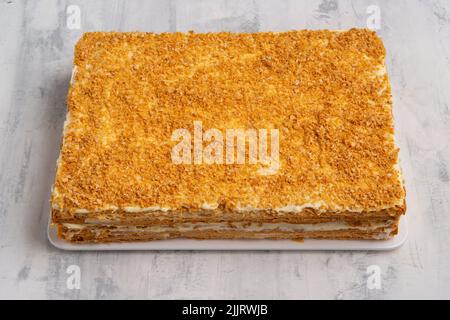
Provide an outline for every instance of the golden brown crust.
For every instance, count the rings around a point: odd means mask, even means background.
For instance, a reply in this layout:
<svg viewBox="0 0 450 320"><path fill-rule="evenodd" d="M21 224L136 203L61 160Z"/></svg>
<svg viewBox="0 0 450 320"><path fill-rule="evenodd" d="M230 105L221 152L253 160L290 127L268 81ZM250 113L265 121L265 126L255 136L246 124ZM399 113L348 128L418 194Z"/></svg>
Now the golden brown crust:
<svg viewBox="0 0 450 320"><path fill-rule="evenodd" d="M404 191L396 167L398 151L394 144L391 93L387 75L374 76L384 67L385 50L380 39L372 31L352 29L346 32L316 31L296 31L280 33L235 34L229 33L203 34L101 33L86 33L76 46L75 61L77 72L69 93L68 104L70 119L65 133L52 201L61 216L73 216L76 209L81 208L93 211L111 207L170 207L176 211L196 211L205 203L218 204L220 212L228 212L240 207L273 209L292 204L322 203L321 209L339 213L343 209L364 210L363 214L399 206L399 214L404 213ZM270 176L258 176L255 165L176 165L171 162L170 151L174 144L169 137L176 128L191 128L194 120L202 120L204 128L276 128L280 130L280 151L281 167L277 174Z"/></svg>

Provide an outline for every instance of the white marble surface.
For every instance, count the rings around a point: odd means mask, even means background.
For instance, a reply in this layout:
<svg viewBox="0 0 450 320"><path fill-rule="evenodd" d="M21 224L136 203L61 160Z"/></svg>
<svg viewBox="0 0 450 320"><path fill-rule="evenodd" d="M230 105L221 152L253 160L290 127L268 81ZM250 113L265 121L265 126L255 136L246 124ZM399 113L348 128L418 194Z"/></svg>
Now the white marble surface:
<svg viewBox="0 0 450 320"><path fill-rule="evenodd" d="M333 299L450 298L450 89L450 0L424 0L390 1L386 0L248 1L133 1L34 1L0 0L0 298L252 298L287 299L320 298ZM375 4L381 9L381 34L388 50L388 64L393 87L398 142L401 148L401 161L405 169L409 198L409 239L403 247L395 251L375 253L359 252L116 252L64 252L51 247L46 238L49 192L53 180L65 111L65 101L70 75L74 44L84 31L97 30L185 31L192 29L200 32L225 30L249 32L271 30L365 27L367 18L367 6ZM81 14L81 29L68 29L66 7L73 4L79 6ZM366 269L372 264L381 268L381 289L368 289ZM81 272L81 289L67 289L67 269L71 265L79 265Z"/></svg>

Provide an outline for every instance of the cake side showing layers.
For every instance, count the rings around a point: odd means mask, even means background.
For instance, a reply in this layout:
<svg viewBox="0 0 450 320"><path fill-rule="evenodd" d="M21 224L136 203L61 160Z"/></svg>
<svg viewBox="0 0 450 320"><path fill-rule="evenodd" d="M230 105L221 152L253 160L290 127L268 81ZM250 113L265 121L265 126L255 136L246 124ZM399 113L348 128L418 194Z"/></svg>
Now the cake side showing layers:
<svg viewBox="0 0 450 320"><path fill-rule="evenodd" d="M390 85L384 64L385 50L380 39L372 31L353 29L345 32L321 31L301 31L247 34L219 33L206 34L184 33L155 34L151 33L86 33L77 45L75 55L76 72L68 95L68 114L51 202L53 222L83 224L88 221L130 225L152 225L159 221L177 223L190 222L263 221L320 223L341 218L357 221L376 219L395 220L406 211L404 188L398 164L398 150L395 146ZM279 129L280 168L270 175L261 175L261 164L188 164L176 165L171 161L172 133L182 127L193 133L195 121L201 121L204 129L213 128L224 132L228 129Z"/></svg>
<svg viewBox="0 0 450 320"><path fill-rule="evenodd" d="M360 225L353 225L338 221L313 224L262 223L189 223L170 225L142 226L118 226L79 224L60 224L58 232L60 237L71 242L104 242L133 240L131 241L158 240L176 238L218 239L223 238L241 239L245 238L254 239L268 238L275 239L301 239L310 238L333 239L348 239L352 238L361 239L373 239L380 240L389 238L397 233L398 221L382 221Z"/></svg>

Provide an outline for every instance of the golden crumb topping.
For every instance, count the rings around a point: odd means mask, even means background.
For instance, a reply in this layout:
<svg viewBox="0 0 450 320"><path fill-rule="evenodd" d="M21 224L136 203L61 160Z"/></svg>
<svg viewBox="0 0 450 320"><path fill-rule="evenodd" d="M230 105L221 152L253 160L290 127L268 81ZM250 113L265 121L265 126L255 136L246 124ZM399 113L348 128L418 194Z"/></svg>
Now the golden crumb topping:
<svg viewBox="0 0 450 320"><path fill-rule="evenodd" d="M96 32L84 34L76 46L75 58L76 74L68 96L68 117L52 199L53 206L70 211L79 208L90 210L131 207L184 209L213 208L281 208L294 205L318 204L324 210L374 210L403 204L404 192L396 165L398 150L394 146L391 91L384 65L385 49L377 34L368 30L353 29L345 32L319 31L297 31L278 33L235 34L231 33L112 33ZM201 121L204 129L214 128L224 132L228 129L279 129L280 167L276 173L267 175L258 174L259 164L174 164L170 153L177 142L171 139L173 132L182 127L194 133L194 121Z"/></svg>

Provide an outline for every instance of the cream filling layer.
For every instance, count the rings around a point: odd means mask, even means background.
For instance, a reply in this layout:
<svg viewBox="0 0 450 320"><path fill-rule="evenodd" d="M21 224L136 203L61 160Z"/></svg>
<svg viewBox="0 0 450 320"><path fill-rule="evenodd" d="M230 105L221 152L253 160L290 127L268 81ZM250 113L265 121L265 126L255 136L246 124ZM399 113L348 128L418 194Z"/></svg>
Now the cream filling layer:
<svg viewBox="0 0 450 320"><path fill-rule="evenodd" d="M278 223L184 223L171 226L163 226L163 225L139 227L133 226L112 226L111 231L126 232L143 232L147 233L174 232L207 231L236 231L259 232L273 231L296 232L307 232L330 231L352 230L373 231L382 228L389 228L393 225L391 221L386 222L372 223L366 226L353 226L343 222L331 222L315 224L300 224ZM62 225L72 231L82 230L88 228L101 230L95 227L106 225L90 224L73 224L65 223Z"/></svg>

